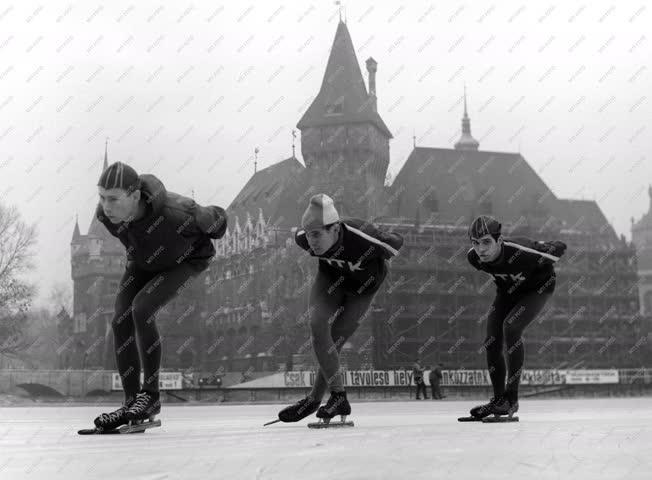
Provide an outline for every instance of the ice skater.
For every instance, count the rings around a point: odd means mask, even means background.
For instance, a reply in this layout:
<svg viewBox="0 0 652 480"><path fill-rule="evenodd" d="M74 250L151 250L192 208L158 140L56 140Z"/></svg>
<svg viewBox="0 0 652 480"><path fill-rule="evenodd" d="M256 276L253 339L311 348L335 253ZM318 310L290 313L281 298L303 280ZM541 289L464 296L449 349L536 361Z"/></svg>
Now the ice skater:
<svg viewBox="0 0 652 480"><path fill-rule="evenodd" d="M228 219L223 208L215 206L199 206L194 200L166 190L162 182L153 175L145 174L139 176L133 168L119 161L109 166L102 174L97 185L100 199L96 209L96 218L125 246L127 256L125 269L116 294L115 311L112 323L116 361L124 392L124 404L114 412L100 414L95 420L95 429L80 431L80 433L113 433L122 425L138 423L148 419L152 421L160 411L159 384L159 371L161 360L161 341L155 320L157 312L170 301L209 265L216 251L211 239L219 239L225 234ZM140 383L141 366L144 374L144 384Z"/></svg>
<svg viewBox="0 0 652 480"><path fill-rule="evenodd" d="M471 417L462 417L469 420L480 419L493 415L497 418L506 415L510 420L518 410L518 388L524 361L524 348L522 336L525 329L539 314L553 294L556 280L554 265L565 252L566 244L560 241L535 241L522 237L506 238L501 235L501 223L491 216L480 216L473 221L468 232L472 247L467 254L468 261L474 268L493 275L497 293L487 315L487 333L483 347L486 352L487 365L493 389L493 396L488 403L470 409ZM506 362L503 352L505 346L507 354Z"/></svg>
<svg viewBox="0 0 652 480"><path fill-rule="evenodd" d="M301 221L302 228L295 233L296 244L318 260L318 271L310 293L310 325L312 344L319 366L311 392L304 398L279 412L279 420L285 422L296 422L317 411L317 417L327 424L335 415L345 416L350 414L351 408L346 395L340 370L339 353L343 345L356 330L363 319L373 299L386 277L388 270L386 261L397 255L404 239L397 233L385 232L368 222L355 218L340 219L332 199L323 193L312 197ZM319 407L326 390L330 390L330 397L324 406Z"/></svg>

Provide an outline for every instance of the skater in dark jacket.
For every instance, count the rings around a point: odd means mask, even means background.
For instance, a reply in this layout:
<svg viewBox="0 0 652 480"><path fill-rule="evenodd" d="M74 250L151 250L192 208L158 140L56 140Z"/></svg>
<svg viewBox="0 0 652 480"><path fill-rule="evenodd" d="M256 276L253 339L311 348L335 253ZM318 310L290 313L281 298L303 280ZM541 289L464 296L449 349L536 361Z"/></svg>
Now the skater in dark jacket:
<svg viewBox="0 0 652 480"><path fill-rule="evenodd" d="M219 239L225 234L227 219L224 209L216 206L201 207L191 199L166 190L161 181L151 174L139 175L131 166L118 162L109 166L102 174L98 183L100 201L96 209L96 217L126 248L126 266L116 294L115 311L112 323L117 367L121 377L125 398L124 405L114 412L101 415L94 420L99 430L112 430L133 420L138 421L153 417L160 412L159 389L159 373L161 357L161 341L155 320L157 311L170 301L208 266L216 252L211 239ZM144 384L140 384L141 366L144 373Z"/></svg>
<svg viewBox="0 0 652 480"><path fill-rule="evenodd" d="M524 358L523 331L537 316L554 293L556 278L554 265L565 252L566 244L560 241L541 242L521 237L506 238L501 235L501 225L494 217L480 216L470 225L469 232L472 247L467 254L468 261L475 269L483 271L493 276L496 287L496 294L487 318L487 334L483 347L486 351L487 364L495 396L488 403L471 409L471 416L484 417L493 414L512 416L518 409L518 389ZM503 351L504 347L507 353L506 362Z"/></svg>
<svg viewBox="0 0 652 480"><path fill-rule="evenodd" d="M302 218L302 228L295 233L295 240L298 246L318 259L318 271L310 293L310 327L313 347L319 366L312 390L307 397L279 412L279 420L286 422L298 421L318 410L317 417L327 421L336 415L349 415L350 409L340 371L339 352L346 341L356 330L364 318L373 299L388 273L387 261L398 254L403 242L401 235L382 231L370 223L357 219L341 219L331 198L322 193L311 197L309 205ZM330 397L326 404L320 408L321 400L327 390L330 390Z"/></svg>

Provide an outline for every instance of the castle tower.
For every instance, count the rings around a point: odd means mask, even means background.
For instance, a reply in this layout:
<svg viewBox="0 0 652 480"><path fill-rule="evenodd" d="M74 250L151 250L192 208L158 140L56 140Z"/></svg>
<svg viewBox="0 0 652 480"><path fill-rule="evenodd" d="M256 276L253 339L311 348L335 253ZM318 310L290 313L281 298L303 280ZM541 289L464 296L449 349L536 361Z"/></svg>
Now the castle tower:
<svg viewBox="0 0 652 480"><path fill-rule="evenodd" d="M377 111L376 80L377 63L372 57L366 61L370 88L368 94L349 32L345 23L339 21L320 90L315 98L296 126L301 132L301 150L308 172L310 185L315 186L315 191L325 193L333 198L341 215L368 218L383 214L378 210L382 202L383 188L389 162L389 141L392 135Z"/></svg>
<svg viewBox="0 0 652 480"><path fill-rule="evenodd" d="M93 214L87 235L81 235L78 222L76 222L71 241L71 275L73 282L73 340L68 348L74 350L70 356L71 362L66 368L81 368L98 367L113 368L114 364L110 331L114 307L115 294L124 269L126 258L124 247L119 240L110 234ZM108 154L105 146L103 169L108 166Z"/></svg>

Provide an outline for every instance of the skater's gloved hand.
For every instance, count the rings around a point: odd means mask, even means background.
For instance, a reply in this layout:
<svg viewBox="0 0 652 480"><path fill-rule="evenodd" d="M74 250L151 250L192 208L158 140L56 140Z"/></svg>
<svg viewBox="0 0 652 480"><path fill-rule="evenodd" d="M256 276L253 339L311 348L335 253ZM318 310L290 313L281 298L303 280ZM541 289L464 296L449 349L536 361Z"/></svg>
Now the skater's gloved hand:
<svg viewBox="0 0 652 480"><path fill-rule="evenodd" d="M567 246L564 242L555 240L556 241L544 242L537 242L535 248L540 251L544 252L549 253L558 257L561 257L564 253L567 247Z"/></svg>
<svg viewBox="0 0 652 480"><path fill-rule="evenodd" d="M553 247L553 254L560 257L564 254L567 248L567 246L564 242L556 240L549 243L551 243Z"/></svg>

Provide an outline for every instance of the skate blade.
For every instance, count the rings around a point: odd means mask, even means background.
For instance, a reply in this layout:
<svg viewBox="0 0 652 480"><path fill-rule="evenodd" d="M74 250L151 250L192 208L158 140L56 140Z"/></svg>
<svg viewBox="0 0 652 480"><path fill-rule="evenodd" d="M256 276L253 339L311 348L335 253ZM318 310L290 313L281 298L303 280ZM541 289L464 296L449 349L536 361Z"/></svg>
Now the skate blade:
<svg viewBox="0 0 652 480"><path fill-rule="evenodd" d="M96 428L90 428L88 429L82 429L77 432L80 435L103 435L118 434L123 433L119 429L107 430L103 430ZM143 433L146 429L142 429L131 432L134 433Z"/></svg>
<svg viewBox="0 0 652 480"><path fill-rule="evenodd" d="M147 421L133 421L129 424L118 428L117 431L122 434L139 433L143 432L150 428L161 427L161 420L155 420L151 419Z"/></svg>
<svg viewBox="0 0 652 480"><path fill-rule="evenodd" d="M484 423L497 423L518 422L520 417L516 416L511 416L513 417L505 416L494 415L492 416L486 417L482 419L483 424Z"/></svg>
<svg viewBox="0 0 652 480"><path fill-rule="evenodd" d="M318 422L309 423L307 428L315 428L319 429L321 428L353 427L355 422L349 421L347 423L346 419L347 415L340 415L341 420L338 422L333 422L328 418L323 418Z"/></svg>
<svg viewBox="0 0 652 480"><path fill-rule="evenodd" d="M335 428L350 427L354 427L354 422L350 421L343 422L339 421L337 422L318 422L308 423L308 428L318 429Z"/></svg>
<svg viewBox="0 0 652 480"><path fill-rule="evenodd" d="M467 416L465 417L459 417L458 420L460 422L479 422L483 420L482 418L478 417L471 416Z"/></svg>

